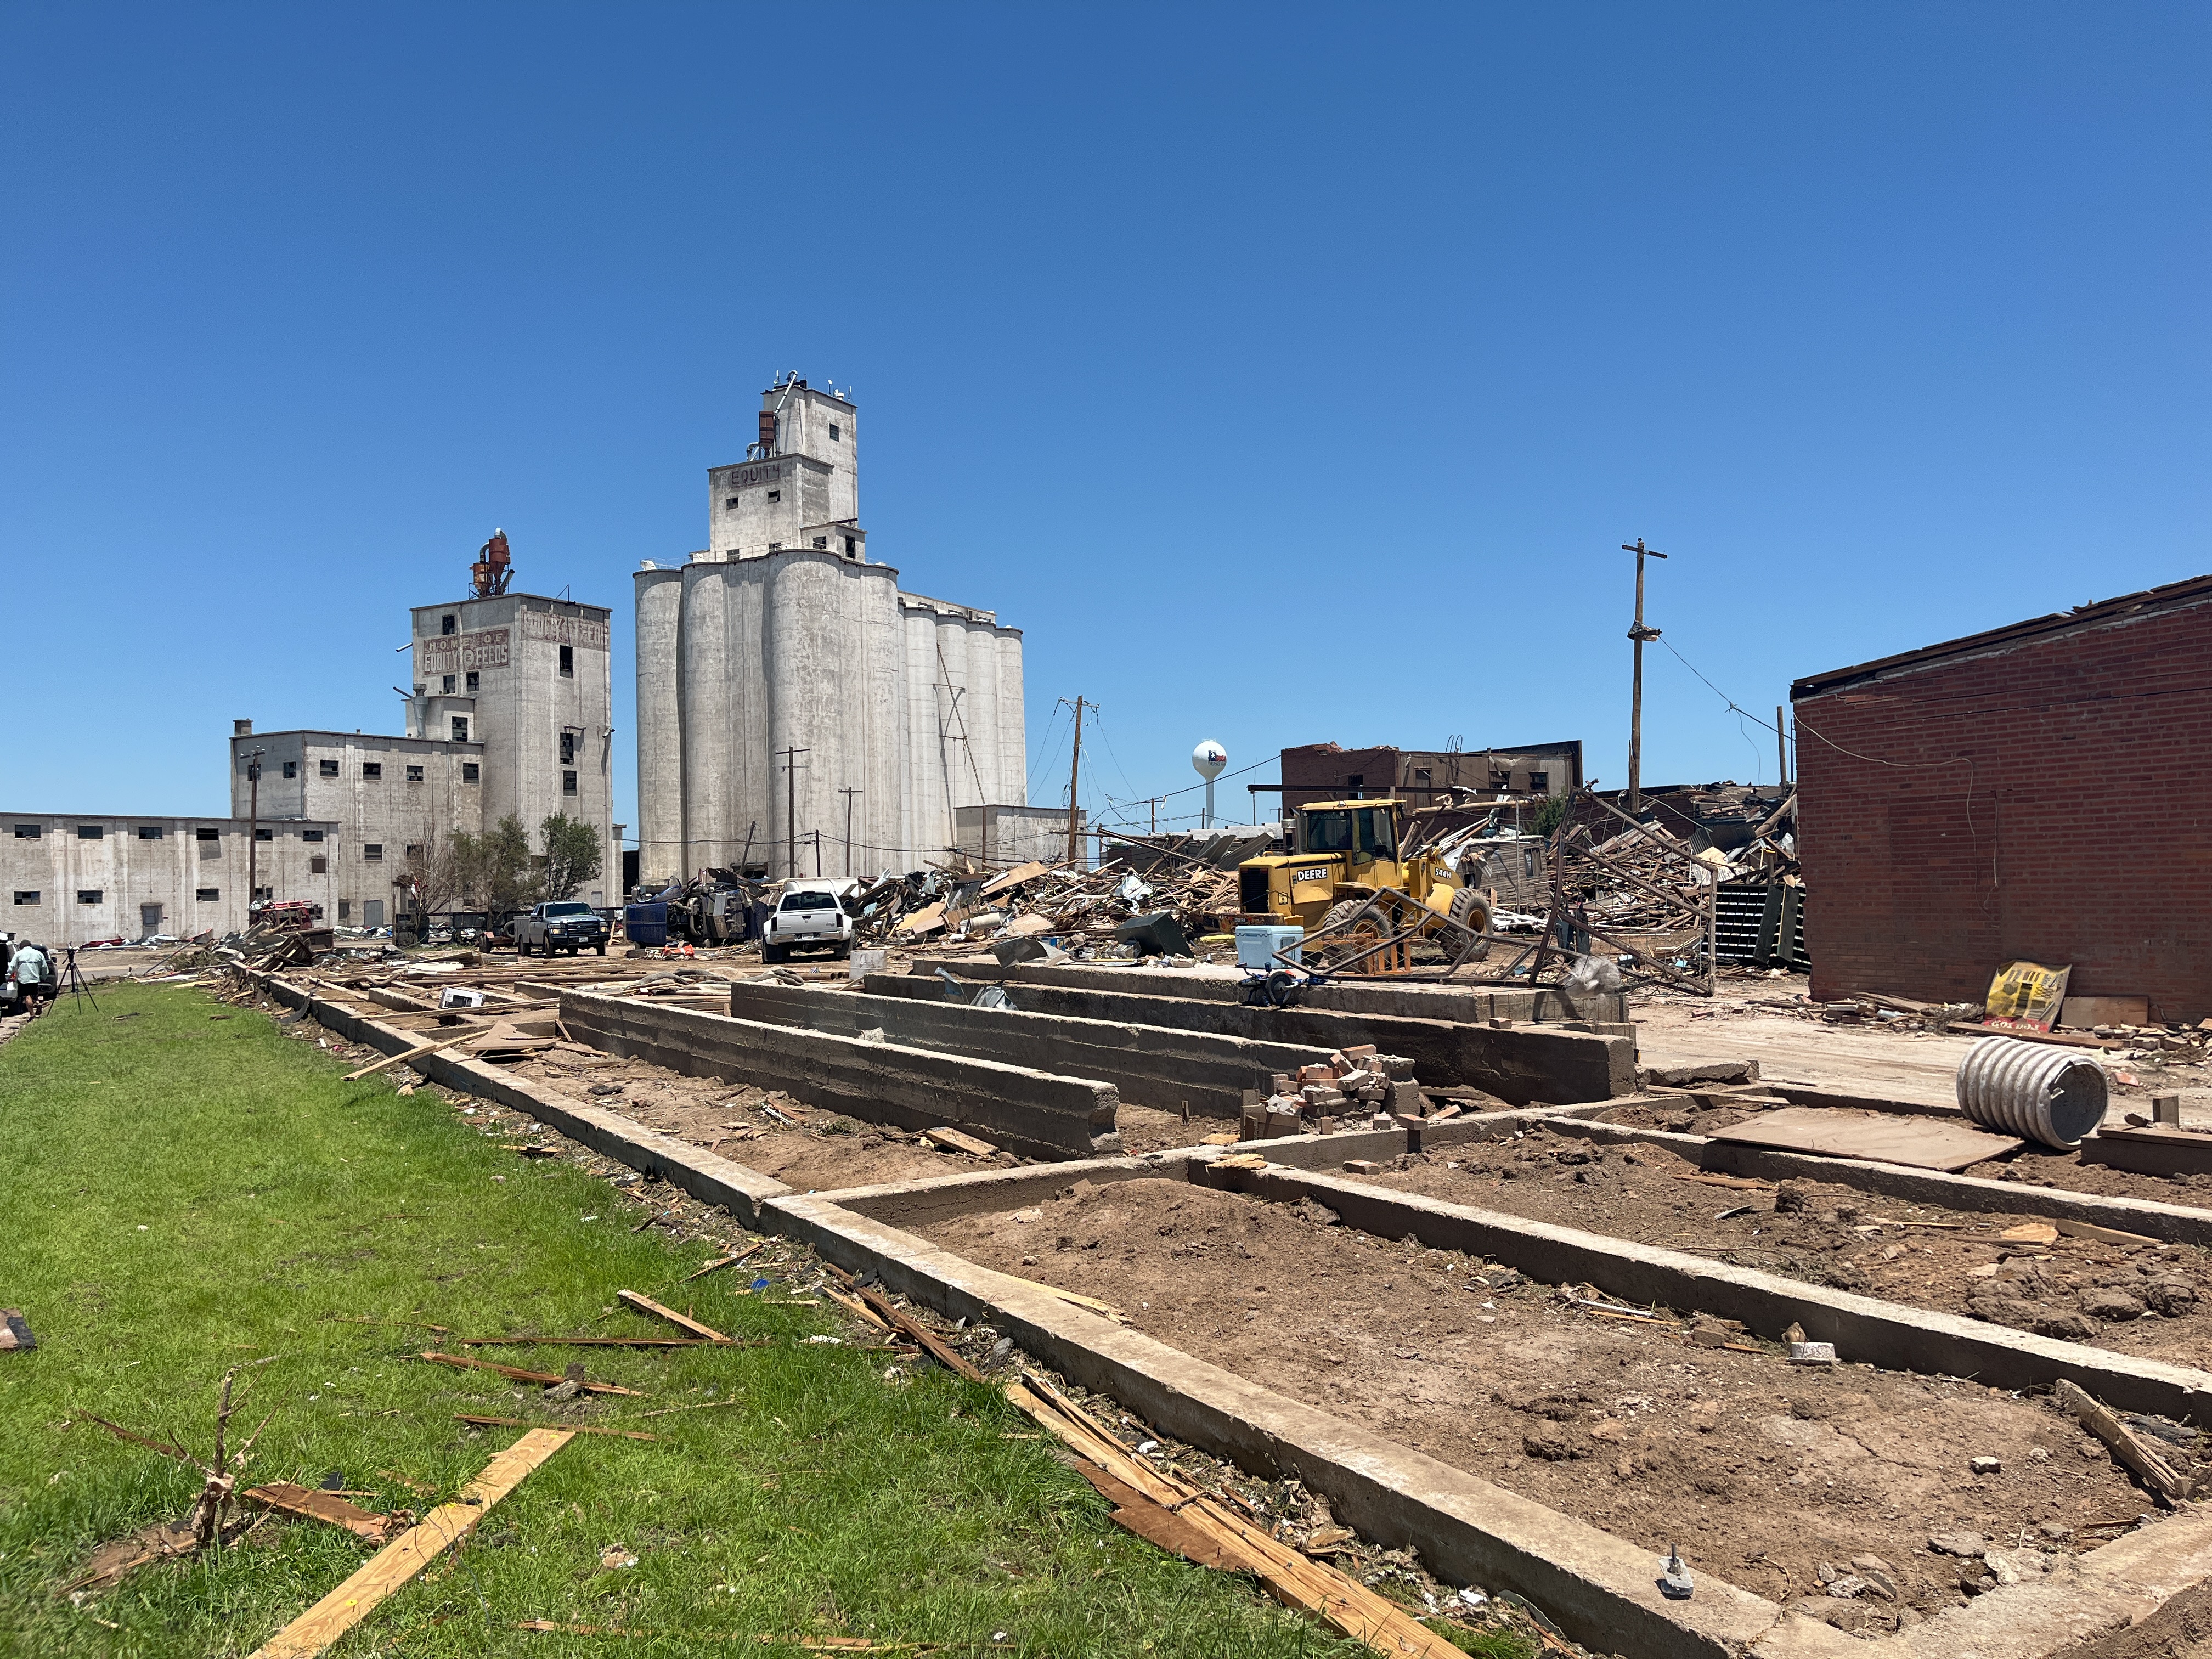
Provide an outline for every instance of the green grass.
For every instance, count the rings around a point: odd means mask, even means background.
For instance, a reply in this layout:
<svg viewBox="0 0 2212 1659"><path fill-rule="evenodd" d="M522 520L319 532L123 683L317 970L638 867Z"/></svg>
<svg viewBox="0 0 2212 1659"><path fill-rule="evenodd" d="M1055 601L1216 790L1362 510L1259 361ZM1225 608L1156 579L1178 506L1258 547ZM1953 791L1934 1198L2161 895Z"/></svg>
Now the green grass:
<svg viewBox="0 0 2212 1659"><path fill-rule="evenodd" d="M347 1576L368 1549L335 1528L270 1520L246 1547L145 1570L78 1607L59 1590L94 1544L187 1510L198 1476L74 1419L87 1410L206 1452L222 1370L262 1356L235 1430L276 1409L246 1474L313 1485L335 1469L374 1507L428 1504L394 1476L451 1494L520 1431L464 1428L456 1410L544 1420L535 1391L416 1360L430 1334L340 1318L428 1319L461 1334L667 1334L613 1301L617 1287L653 1294L738 1337L777 1339L746 1351L499 1350L494 1357L553 1371L582 1352L592 1375L651 1395L592 1407L586 1420L611 1424L651 1408L736 1395L739 1405L646 1421L656 1445L579 1436L526 1480L461 1553L398 1592L333 1651L336 1655L691 1654L700 1635L836 1633L1032 1655L1341 1655L1364 1651L1264 1600L1248 1581L1191 1568L1118 1531L1087 1486L1054 1458L993 1390L929 1368L887 1382L883 1355L798 1340L842 1328L811 1309L765 1306L726 1273L677 1288L709 1249L634 1233L608 1186L563 1164L532 1164L501 1151L428 1091L401 1098L383 1078L343 1083L343 1064L257 1015L179 988L102 988L98 1011L62 1004L0 1053L0 1304L22 1307L42 1346L0 1360L0 1650L40 1655L243 1655ZM626 1638L515 1632L533 1618L666 1633ZM608 1571L599 1555L620 1542L638 1565Z"/></svg>

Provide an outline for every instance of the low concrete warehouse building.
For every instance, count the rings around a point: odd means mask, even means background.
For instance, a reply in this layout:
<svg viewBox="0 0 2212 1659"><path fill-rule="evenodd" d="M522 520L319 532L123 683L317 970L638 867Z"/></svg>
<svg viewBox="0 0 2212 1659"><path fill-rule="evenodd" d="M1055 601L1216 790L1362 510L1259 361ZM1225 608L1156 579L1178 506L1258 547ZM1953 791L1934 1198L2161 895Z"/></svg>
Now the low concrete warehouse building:
<svg viewBox="0 0 2212 1659"><path fill-rule="evenodd" d="M246 818L19 813L0 815L0 890L8 899L0 932L67 947L101 939L241 931L248 925L249 886L258 884L261 896L308 901L333 915L337 882L331 865L338 825L332 820L301 818L279 824L263 822L251 854Z"/></svg>
<svg viewBox="0 0 2212 1659"><path fill-rule="evenodd" d="M2014 959L2074 968L2069 995L2148 998L2154 1019L2196 1021L2212 1012L2205 941L2212 939L2212 776L2203 759L2212 712L2212 576L2203 576L1797 681L1792 687L1812 995L1821 1000L1879 990L1930 1001L1981 1001L1995 969Z"/></svg>

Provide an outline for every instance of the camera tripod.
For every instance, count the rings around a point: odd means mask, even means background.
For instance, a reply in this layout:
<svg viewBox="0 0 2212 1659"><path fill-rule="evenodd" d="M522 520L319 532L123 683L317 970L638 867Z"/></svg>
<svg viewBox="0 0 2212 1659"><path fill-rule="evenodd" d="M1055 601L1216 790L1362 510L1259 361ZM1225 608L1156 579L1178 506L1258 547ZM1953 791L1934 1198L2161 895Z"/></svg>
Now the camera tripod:
<svg viewBox="0 0 2212 1659"><path fill-rule="evenodd" d="M81 1012L83 1002L89 1000L96 1012L98 1005L89 983L78 968L75 947L64 947L64 965L58 978L56 994L70 994L76 1000L76 1006Z"/></svg>

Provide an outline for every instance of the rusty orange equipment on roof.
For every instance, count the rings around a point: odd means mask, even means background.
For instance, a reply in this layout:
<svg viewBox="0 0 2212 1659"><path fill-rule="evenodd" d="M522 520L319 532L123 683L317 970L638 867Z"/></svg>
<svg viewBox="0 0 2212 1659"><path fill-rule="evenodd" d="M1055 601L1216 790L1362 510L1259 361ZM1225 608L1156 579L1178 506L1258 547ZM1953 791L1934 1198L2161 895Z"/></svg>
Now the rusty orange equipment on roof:
<svg viewBox="0 0 2212 1659"><path fill-rule="evenodd" d="M480 550L477 560L471 566L475 593L479 597L493 597L505 592L511 575L509 546L503 530L495 528L491 536Z"/></svg>

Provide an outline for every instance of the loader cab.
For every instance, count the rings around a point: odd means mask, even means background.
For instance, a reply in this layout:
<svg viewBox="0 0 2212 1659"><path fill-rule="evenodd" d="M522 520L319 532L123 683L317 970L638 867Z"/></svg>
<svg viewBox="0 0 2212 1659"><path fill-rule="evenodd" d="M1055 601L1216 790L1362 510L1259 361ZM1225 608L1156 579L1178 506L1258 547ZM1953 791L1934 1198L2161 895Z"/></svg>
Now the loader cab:
<svg viewBox="0 0 2212 1659"><path fill-rule="evenodd" d="M1395 863L1397 854L1397 801L1322 802L1300 809L1299 847L1302 853L1340 854L1352 870L1363 869L1383 860Z"/></svg>

